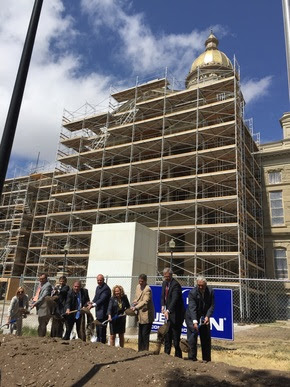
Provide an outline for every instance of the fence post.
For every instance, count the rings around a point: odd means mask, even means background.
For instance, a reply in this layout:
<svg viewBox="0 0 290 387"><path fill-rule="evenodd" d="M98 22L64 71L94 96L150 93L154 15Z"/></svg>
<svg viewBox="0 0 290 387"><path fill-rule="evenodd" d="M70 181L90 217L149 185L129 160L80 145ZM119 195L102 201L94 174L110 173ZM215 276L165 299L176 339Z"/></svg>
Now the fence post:
<svg viewBox="0 0 290 387"><path fill-rule="evenodd" d="M239 296L240 300L239 298L240 314L240 322L243 323L244 323L244 311L243 294L243 287L241 277L239 281L240 282L239 289Z"/></svg>
<svg viewBox="0 0 290 387"><path fill-rule="evenodd" d="M6 297L4 297L2 309L1 318L1 327L3 324L3 320L5 307L6 301Z"/></svg>

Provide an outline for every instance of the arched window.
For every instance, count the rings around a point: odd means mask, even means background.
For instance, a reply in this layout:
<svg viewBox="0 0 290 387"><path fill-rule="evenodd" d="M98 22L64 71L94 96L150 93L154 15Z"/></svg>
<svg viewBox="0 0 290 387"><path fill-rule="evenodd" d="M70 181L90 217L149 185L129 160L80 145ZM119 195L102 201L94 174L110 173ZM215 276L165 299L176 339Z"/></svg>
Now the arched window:
<svg viewBox="0 0 290 387"><path fill-rule="evenodd" d="M275 249L274 250L274 257L275 273L275 277L278 279L287 279L288 277L287 258L287 252L285 248L277 248Z"/></svg>

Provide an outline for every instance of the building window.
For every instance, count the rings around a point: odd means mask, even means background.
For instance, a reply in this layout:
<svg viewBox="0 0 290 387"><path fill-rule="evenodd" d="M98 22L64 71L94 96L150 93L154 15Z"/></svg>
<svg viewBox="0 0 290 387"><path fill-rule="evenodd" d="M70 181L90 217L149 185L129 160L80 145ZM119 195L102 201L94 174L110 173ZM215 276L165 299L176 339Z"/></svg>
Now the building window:
<svg viewBox="0 0 290 387"><path fill-rule="evenodd" d="M287 279L288 277L287 262L286 249L280 248L278 248L274 250L274 257L275 273L275 277L278 279Z"/></svg>
<svg viewBox="0 0 290 387"><path fill-rule="evenodd" d="M280 225L284 224L284 212L283 208L282 191L272 191L274 192L269 192L270 202L271 223L273 226Z"/></svg>
<svg viewBox="0 0 290 387"><path fill-rule="evenodd" d="M281 183L281 171L272 171L274 172L269 172L268 174L268 178L269 184L276 184Z"/></svg>

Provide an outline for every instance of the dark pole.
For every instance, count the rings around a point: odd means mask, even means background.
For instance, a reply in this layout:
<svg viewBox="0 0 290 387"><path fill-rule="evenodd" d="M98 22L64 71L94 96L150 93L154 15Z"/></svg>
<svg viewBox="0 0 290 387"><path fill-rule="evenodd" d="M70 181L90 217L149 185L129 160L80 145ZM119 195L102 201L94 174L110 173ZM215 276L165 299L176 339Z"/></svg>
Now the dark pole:
<svg viewBox="0 0 290 387"><path fill-rule="evenodd" d="M32 53L41 10L43 2L43 0L35 0L33 9L28 29L19 66L10 104L0 146L0 196L1 196L6 175L13 143L21 105L28 71Z"/></svg>
<svg viewBox="0 0 290 387"><path fill-rule="evenodd" d="M64 249L64 255L63 270L63 275L65 275L65 272L67 264L67 255L69 251L69 244L65 244Z"/></svg>
<svg viewBox="0 0 290 387"><path fill-rule="evenodd" d="M68 251L66 250L65 249L65 253L63 267L63 275L65 275L66 266L67 262L67 255Z"/></svg>
<svg viewBox="0 0 290 387"><path fill-rule="evenodd" d="M170 269L172 269L173 263L173 249L174 249L176 245L174 239L172 238L169 242L170 254L171 252L170 259Z"/></svg>

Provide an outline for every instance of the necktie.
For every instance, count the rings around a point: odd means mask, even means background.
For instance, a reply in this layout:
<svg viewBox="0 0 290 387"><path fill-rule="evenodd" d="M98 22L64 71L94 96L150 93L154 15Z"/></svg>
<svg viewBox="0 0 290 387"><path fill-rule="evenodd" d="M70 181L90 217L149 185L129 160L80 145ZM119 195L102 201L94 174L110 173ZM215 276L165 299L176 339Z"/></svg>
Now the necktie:
<svg viewBox="0 0 290 387"><path fill-rule="evenodd" d="M41 290L41 286L38 286L37 290L36 291L35 295L32 300L35 302L38 300L40 291Z"/></svg>
<svg viewBox="0 0 290 387"><path fill-rule="evenodd" d="M165 302L167 302L168 295L169 291L169 285L167 282L165 290Z"/></svg>
<svg viewBox="0 0 290 387"><path fill-rule="evenodd" d="M78 312L77 310L76 317L74 318L79 319L80 315L81 302L80 293L80 291L77 295L77 306Z"/></svg>

